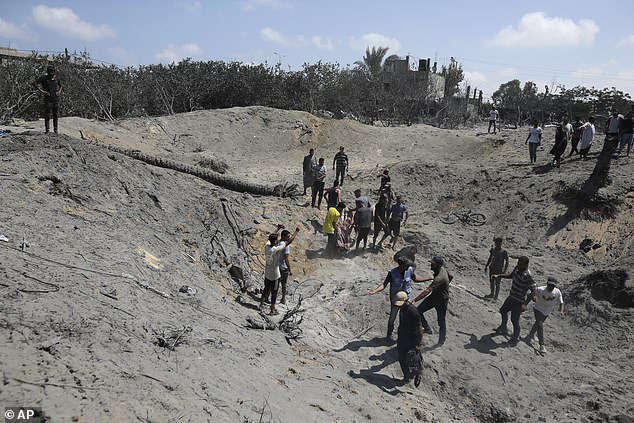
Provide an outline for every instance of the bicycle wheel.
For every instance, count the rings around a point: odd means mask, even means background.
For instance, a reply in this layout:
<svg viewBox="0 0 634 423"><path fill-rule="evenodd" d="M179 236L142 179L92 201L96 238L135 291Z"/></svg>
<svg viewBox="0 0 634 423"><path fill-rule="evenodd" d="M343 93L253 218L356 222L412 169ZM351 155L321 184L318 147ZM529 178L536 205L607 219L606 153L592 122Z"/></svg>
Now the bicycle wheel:
<svg viewBox="0 0 634 423"><path fill-rule="evenodd" d="M448 215L440 217L441 222L447 224L453 224L457 222L458 221L458 217L455 213L451 212Z"/></svg>
<svg viewBox="0 0 634 423"><path fill-rule="evenodd" d="M485 224L486 222L486 217L484 214L478 213L471 213L466 216L465 222L469 224L475 226L481 226Z"/></svg>

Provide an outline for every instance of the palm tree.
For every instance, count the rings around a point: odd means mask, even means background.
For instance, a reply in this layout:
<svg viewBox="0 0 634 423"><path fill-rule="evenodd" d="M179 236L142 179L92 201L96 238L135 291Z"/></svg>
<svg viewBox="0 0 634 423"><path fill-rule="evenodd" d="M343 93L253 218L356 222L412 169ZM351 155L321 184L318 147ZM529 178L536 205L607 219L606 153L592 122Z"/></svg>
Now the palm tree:
<svg viewBox="0 0 634 423"><path fill-rule="evenodd" d="M372 47L371 51L369 46L367 47L363 61L356 61L355 64L361 69L368 72L373 76L378 76L382 69L383 60L386 54L389 49L388 47Z"/></svg>

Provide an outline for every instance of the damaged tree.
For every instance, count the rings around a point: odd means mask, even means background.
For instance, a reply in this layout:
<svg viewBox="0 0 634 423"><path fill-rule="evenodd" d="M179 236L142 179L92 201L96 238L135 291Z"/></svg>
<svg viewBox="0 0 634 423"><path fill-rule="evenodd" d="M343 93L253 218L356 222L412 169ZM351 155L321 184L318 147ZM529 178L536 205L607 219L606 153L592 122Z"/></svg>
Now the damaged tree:
<svg viewBox="0 0 634 423"><path fill-rule="evenodd" d="M610 166L612 158L616 150L619 140L618 136L608 135L605 139L603 147L592 173L580 190L581 194L587 199L592 199L599 189L608 185L610 181L609 174Z"/></svg>

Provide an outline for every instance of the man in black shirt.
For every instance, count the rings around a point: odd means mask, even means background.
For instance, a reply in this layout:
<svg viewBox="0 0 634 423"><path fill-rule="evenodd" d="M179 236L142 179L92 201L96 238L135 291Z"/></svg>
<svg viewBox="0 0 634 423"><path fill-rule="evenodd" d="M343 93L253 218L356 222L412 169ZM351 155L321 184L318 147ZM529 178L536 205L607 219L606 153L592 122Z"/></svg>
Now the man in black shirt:
<svg viewBox="0 0 634 423"><path fill-rule="evenodd" d="M44 103L45 133L50 132L50 124L49 122L52 114L54 132L58 133L58 121L59 99L62 89L62 85L56 78L56 71L54 65L47 65L47 74L42 76L32 83L43 95Z"/></svg>
<svg viewBox="0 0 634 423"><path fill-rule="evenodd" d="M417 308L413 304L408 301L407 292L401 291L396 294L396 300L394 305L400 308L399 313L399 321L397 345L399 361L404 377L403 381L407 382L411 377L407 360L407 355L409 351L415 349L419 352L422 343L423 329L421 322L420 315Z"/></svg>
<svg viewBox="0 0 634 423"><path fill-rule="evenodd" d="M348 160L347 156L344 152L344 148L342 145L339 152L334 156L332 168L334 171L336 167L335 179L340 181L340 186L343 186L345 176L348 169Z"/></svg>

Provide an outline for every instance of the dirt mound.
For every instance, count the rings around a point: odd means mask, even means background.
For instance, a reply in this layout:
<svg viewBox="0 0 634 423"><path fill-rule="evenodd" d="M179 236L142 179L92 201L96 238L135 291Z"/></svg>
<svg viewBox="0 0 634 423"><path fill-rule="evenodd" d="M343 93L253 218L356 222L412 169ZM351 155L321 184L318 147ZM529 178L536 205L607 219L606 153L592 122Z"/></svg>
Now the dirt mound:
<svg viewBox="0 0 634 423"><path fill-rule="evenodd" d="M634 413L631 328L634 322L630 285L634 258L632 164L625 159L614 162L612 184L604 190L610 213L579 214L568 189L591 173L593 161L566 160L561 168L550 167L544 150L538 152L539 165L529 165L522 130L476 136L482 129L442 130L424 125L384 128L343 120L323 120L306 113L257 107L187 113L183 115L109 123L67 117L60 120L61 136L25 132L41 124L30 123L0 141L1 236L0 266L0 365L3 375L0 397L7 404L22 397L42 407L54 421L329 422L395 421L530 422L616 421ZM321 225L326 211L307 207L306 198L282 198L236 192L207 182L193 166L253 184L289 186L302 183L301 162L310 147L329 164L341 144L350 157L350 174L344 182L344 201L350 201L356 187L375 200L379 172L388 167L395 192L404 196L411 216L402 228L403 243L418 245L417 276L431 276L427 259L441 254L453 275L446 344L437 349L435 335L424 335L424 381L418 389L402 383L395 345L384 342L389 307L387 295L367 295L393 265L391 250L361 250L336 260L325 259ZM509 348L504 337L490 333L499 323L499 303L485 298L490 286L483 268L494 236L502 236L513 267L518 256L529 255L531 271L540 286L551 275L562 281L567 317L550 316L546 322L547 358L526 342ZM263 248L267 235L278 223L302 228L292 248L288 303L279 306L280 316L265 319L257 311L264 265ZM483 226L441 223L440 215L468 209L487 215ZM521 316L523 335L534 320L530 311ZM279 321L299 303L303 299L292 323ZM578 248L588 238L596 248L584 252ZM138 151L144 156L120 154L116 151ZM547 127L543 142L555 138ZM435 314L425 314L435 330ZM170 160L180 166L160 166ZM427 284L415 284L417 293Z"/></svg>
<svg viewBox="0 0 634 423"><path fill-rule="evenodd" d="M589 300L588 293L593 300L598 301L606 301L615 307L625 309L634 307L634 287L626 270L620 269L614 270L596 271L571 283L572 287L568 289L568 293L571 303L576 304Z"/></svg>

